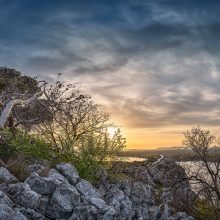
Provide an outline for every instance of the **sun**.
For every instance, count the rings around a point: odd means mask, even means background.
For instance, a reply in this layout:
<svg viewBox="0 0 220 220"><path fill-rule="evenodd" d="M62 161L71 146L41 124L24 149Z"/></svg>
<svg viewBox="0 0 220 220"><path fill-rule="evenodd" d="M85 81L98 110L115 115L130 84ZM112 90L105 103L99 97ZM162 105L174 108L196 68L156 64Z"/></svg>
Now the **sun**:
<svg viewBox="0 0 220 220"><path fill-rule="evenodd" d="M115 134L117 132L118 128L111 126L107 128L107 131L110 137L112 138Z"/></svg>

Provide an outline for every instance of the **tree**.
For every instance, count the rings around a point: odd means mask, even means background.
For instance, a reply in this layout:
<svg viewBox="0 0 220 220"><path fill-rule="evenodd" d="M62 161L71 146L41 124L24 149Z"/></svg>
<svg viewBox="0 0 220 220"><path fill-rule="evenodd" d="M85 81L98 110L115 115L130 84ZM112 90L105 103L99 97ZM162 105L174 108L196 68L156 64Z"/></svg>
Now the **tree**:
<svg viewBox="0 0 220 220"><path fill-rule="evenodd" d="M52 146L52 149L55 155L60 161L73 162L77 162L85 165L86 160L91 164L98 166L113 157L125 147L125 140L122 136L119 129L112 138L108 133L108 127L113 125L110 121L110 114L102 111L101 107L93 102L91 97L81 92L76 84L66 83L60 80L62 74L58 74L58 78L52 85L44 81L39 81L35 78L23 76L18 72L12 69L4 68L0 68L0 98L2 105L2 109L0 119L0 127L8 127L16 133L17 128L24 128L28 133L36 136ZM23 132L22 135L17 135L19 138L23 136Z"/></svg>
<svg viewBox="0 0 220 220"><path fill-rule="evenodd" d="M41 99L43 92L42 88L45 88L46 82L42 81L37 81L37 78L32 78L28 76L24 76L19 72L13 69L2 67L0 70L0 105L1 111L0 122L0 126L2 129L5 125L9 127L13 130L16 126L21 125L34 124L46 119L49 114L48 110L46 105L42 104ZM44 112L44 114L41 113Z"/></svg>
<svg viewBox="0 0 220 220"><path fill-rule="evenodd" d="M59 80L47 88L44 93L48 103L49 103L49 111L53 114L52 120L47 120L42 123L37 124L33 127L33 131L43 138L47 142L52 144L56 152L60 154L60 157L69 157L69 160L78 160L82 157L86 156L88 161L92 163L101 164L106 160L114 156L125 147L125 140L121 135L120 130L116 132L112 138L108 133L108 127L113 125L110 121L110 114L107 113L101 110L100 106L94 103L89 95L82 94L75 84L68 84Z"/></svg>
<svg viewBox="0 0 220 220"><path fill-rule="evenodd" d="M187 178L194 187L195 191L194 203L195 207L192 207L195 212L202 216L206 219L212 219L220 220L220 157L218 157L216 161L212 162L209 161L210 156L210 152L216 140L216 136L212 134L209 130L201 129L200 127L196 127L191 129L190 131L185 131L184 136L183 145L189 149L190 149L193 154L195 154L197 161L189 166L186 167L188 176Z"/></svg>

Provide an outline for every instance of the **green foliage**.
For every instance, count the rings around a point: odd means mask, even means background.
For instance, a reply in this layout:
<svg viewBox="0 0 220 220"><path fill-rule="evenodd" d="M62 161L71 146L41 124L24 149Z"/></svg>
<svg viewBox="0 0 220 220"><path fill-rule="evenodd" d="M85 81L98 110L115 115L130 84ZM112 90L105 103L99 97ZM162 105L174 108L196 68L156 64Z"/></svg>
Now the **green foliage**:
<svg viewBox="0 0 220 220"><path fill-rule="evenodd" d="M37 158L45 159L51 161L52 159L52 152L51 145L45 142L37 136L28 134L26 131L22 130L18 130L16 133L12 132L8 129L5 129L1 131L1 135L4 140L4 144L1 146L4 146L4 149L1 147L2 151L7 148L7 156L13 155L15 153L22 153L29 156Z"/></svg>
<svg viewBox="0 0 220 220"><path fill-rule="evenodd" d="M108 166L111 161L115 159L118 155L120 151L122 151L125 147L125 140L122 136L119 129L112 138L111 138L106 129L103 133L97 133L99 134L92 133L88 135L82 137L77 144L77 150L75 160L74 160L77 168L78 168L80 175L84 178L86 178L92 181L96 179L97 177L96 176L97 172L101 166Z"/></svg>
<svg viewBox="0 0 220 220"><path fill-rule="evenodd" d="M9 93L9 91L16 90L17 93L21 93L33 94L40 90L39 89L38 85L37 80L31 77L27 76L22 76L21 73L13 69L8 68L4 67L6 68L0 68L0 93L4 92L6 89Z"/></svg>
<svg viewBox="0 0 220 220"><path fill-rule="evenodd" d="M4 161L8 158L14 153L14 149L11 149L13 148L9 146L8 143L4 142L0 142L0 158Z"/></svg>
<svg viewBox="0 0 220 220"><path fill-rule="evenodd" d="M72 148L68 146L59 149L55 148L53 150L51 143L47 143L34 134L30 134L23 130L19 129L15 133L6 128L1 131L1 135L4 140L4 144L0 148L1 151L4 152L4 160L12 155L16 153L21 153L27 156L37 158L44 159L50 162L51 165L56 164L62 162L66 162L74 164L78 170L81 177L91 181L92 182L97 182L97 172L101 166L108 166L111 161L117 156L119 152L125 148L125 140L122 136L119 129L112 138L107 132L99 133L98 134L94 133L88 134L79 139L76 145ZM13 171L17 176L21 176L22 170L22 165L17 170Z"/></svg>

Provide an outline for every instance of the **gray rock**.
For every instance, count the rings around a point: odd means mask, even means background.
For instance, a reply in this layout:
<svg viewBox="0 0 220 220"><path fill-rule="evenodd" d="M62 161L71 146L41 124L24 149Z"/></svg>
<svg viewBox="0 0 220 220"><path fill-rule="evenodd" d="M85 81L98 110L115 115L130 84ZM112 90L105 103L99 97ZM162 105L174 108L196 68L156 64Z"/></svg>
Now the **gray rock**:
<svg viewBox="0 0 220 220"><path fill-rule="evenodd" d="M87 201L89 201L89 203L96 207L100 210L105 210L108 206L104 200L96 197L91 197L93 198L87 198Z"/></svg>
<svg viewBox="0 0 220 220"><path fill-rule="evenodd" d="M167 204L161 204L159 207L158 214L157 212L156 219L161 220L174 220L174 218L172 216L172 212L170 208L169 208Z"/></svg>
<svg viewBox="0 0 220 220"><path fill-rule="evenodd" d="M120 173L125 174L136 181L139 181L154 186L155 184L152 177L151 173L148 170L148 166L149 162L148 161L145 161L141 162L135 162L129 163L119 162L116 164L115 165L114 169L114 173Z"/></svg>
<svg viewBox="0 0 220 220"><path fill-rule="evenodd" d="M135 214L135 219L142 220L151 220L147 209L142 207L139 207L135 209L136 213Z"/></svg>
<svg viewBox="0 0 220 220"><path fill-rule="evenodd" d="M0 204L0 219L3 220L29 220L28 218L18 211L16 210L14 210L10 207L4 204Z"/></svg>
<svg viewBox="0 0 220 220"><path fill-rule="evenodd" d="M26 172L30 174L33 173L38 173L38 174L42 172L46 169L43 165L39 164L31 164L33 165L28 165L25 170L26 170Z"/></svg>
<svg viewBox="0 0 220 220"><path fill-rule="evenodd" d="M69 184L75 185L80 179L78 173L78 172L74 166L70 164L66 163L63 163L56 165L56 169L71 183Z"/></svg>
<svg viewBox="0 0 220 220"><path fill-rule="evenodd" d="M64 183L67 184L69 184L69 181L55 169L50 169L47 175L47 178L52 181L57 185L60 185Z"/></svg>
<svg viewBox="0 0 220 220"><path fill-rule="evenodd" d="M177 212L175 216L175 220L195 220L193 217L189 216L184 212Z"/></svg>
<svg viewBox="0 0 220 220"><path fill-rule="evenodd" d="M30 220L46 220L46 217L43 215L32 209L28 208L27 209L22 207L23 208L20 208L16 209Z"/></svg>
<svg viewBox="0 0 220 220"><path fill-rule="evenodd" d="M170 188L170 200L172 200L172 205L175 205L175 207L181 208L185 205L186 201L188 203L192 202L195 195L191 188L189 181L182 181L183 178L184 180L187 176L184 169L175 162L166 158L162 158L157 162L148 166L148 169L156 184L162 185L165 188Z"/></svg>
<svg viewBox="0 0 220 220"><path fill-rule="evenodd" d="M38 194L43 195L51 196L55 190L59 182L60 184L59 180L55 181L52 179L46 177L42 177L35 173L32 173L25 181L25 183L27 183L33 191L37 192Z"/></svg>
<svg viewBox="0 0 220 220"><path fill-rule="evenodd" d="M74 187L74 186L67 184L56 188L50 200L50 204L46 212L51 216L58 219L64 218L68 219L70 217L73 210L73 207L79 205L80 201L80 195Z"/></svg>
<svg viewBox="0 0 220 220"><path fill-rule="evenodd" d="M129 197L134 204L138 205L145 204L149 205L153 205L155 204L154 195L154 191L152 187L152 186L139 182L135 182L131 184L131 190L130 197Z"/></svg>
<svg viewBox="0 0 220 220"><path fill-rule="evenodd" d="M0 204L3 204L7 206L12 207L13 205L13 203L10 199L4 192L0 190Z"/></svg>
<svg viewBox="0 0 220 220"><path fill-rule="evenodd" d="M87 219L92 220L101 219L99 220L103 219L98 217L99 213L99 210L95 207L91 205L90 206L87 202L83 202L78 205L79 206L74 207L72 216L68 219L71 220L87 220Z"/></svg>
<svg viewBox="0 0 220 220"><path fill-rule="evenodd" d="M168 204L168 203L172 202L173 198L172 194L169 189L164 188L163 191L162 196L162 200L164 204Z"/></svg>
<svg viewBox="0 0 220 220"><path fill-rule="evenodd" d="M178 165L173 161L170 160L166 158L162 158L164 159L158 160L159 161L148 166L148 169L151 175L152 177L153 175L153 179L156 183L160 183L163 184L164 187L171 187L174 182L179 180L180 177L186 177L186 175L184 169Z"/></svg>
<svg viewBox="0 0 220 220"><path fill-rule="evenodd" d="M159 207L154 205L150 207L149 206L148 211L150 219L151 220L158 220L157 216L158 216L159 211Z"/></svg>
<svg viewBox="0 0 220 220"><path fill-rule="evenodd" d="M42 213L46 213L47 208L48 209L50 202L49 198L42 196L40 199L40 203L38 208L40 212L41 211Z"/></svg>
<svg viewBox="0 0 220 220"><path fill-rule="evenodd" d="M119 213L121 208L121 203L124 199L125 201L125 195L117 186L112 184L110 188L106 191L105 199L110 206L113 206L117 213Z"/></svg>
<svg viewBox="0 0 220 220"><path fill-rule="evenodd" d="M125 219L132 218L134 215L135 214L133 209L131 200L127 197L125 199L121 201L120 206L120 211L118 215L120 218L121 219Z"/></svg>
<svg viewBox="0 0 220 220"><path fill-rule="evenodd" d="M92 198L94 197L101 198L101 194L98 191L98 190L93 187L91 183L87 181L82 179L82 180L75 185L76 189L82 194L86 197L90 197Z"/></svg>
<svg viewBox="0 0 220 220"><path fill-rule="evenodd" d="M13 175L5 168L4 167L0 167L0 182L12 183L13 182L18 182L18 179Z"/></svg>
<svg viewBox="0 0 220 220"><path fill-rule="evenodd" d="M42 196L37 193L31 190L30 186L28 184L19 182L19 183L14 184L10 184L5 190L7 190L7 194L8 193L13 196L13 201L17 202L20 205L28 208L37 209L39 206L41 197Z"/></svg>
<svg viewBox="0 0 220 220"><path fill-rule="evenodd" d="M110 220L115 219L116 212L115 209L114 210L111 206L100 219L105 220ZM117 218L122 220L124 219L121 218Z"/></svg>
<svg viewBox="0 0 220 220"><path fill-rule="evenodd" d="M125 220L130 219L134 216L134 212L135 213L133 209L131 200L125 194L122 190L120 190L118 186L114 184L113 184L107 189L106 190L105 196L105 200L113 209L114 207L114 215L119 219ZM126 189L128 188L126 185ZM106 213L105 217L107 215Z"/></svg>

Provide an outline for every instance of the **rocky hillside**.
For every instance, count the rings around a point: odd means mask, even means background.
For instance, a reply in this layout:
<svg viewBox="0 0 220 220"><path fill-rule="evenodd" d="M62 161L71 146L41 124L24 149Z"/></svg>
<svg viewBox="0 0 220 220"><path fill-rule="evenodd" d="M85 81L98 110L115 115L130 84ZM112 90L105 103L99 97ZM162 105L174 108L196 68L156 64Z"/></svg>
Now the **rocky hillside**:
<svg viewBox="0 0 220 220"><path fill-rule="evenodd" d="M80 178L76 169L73 165L64 163L56 165L55 168L51 168L44 176L38 175L46 168L39 164L29 165L28 170L31 175L22 183L4 167L0 167L0 220L43 220L47 219L68 220L91 220L95 219L106 220L116 219L129 220L133 219L146 220L194 220L184 212L177 212L174 208L175 204L181 204L182 199L189 199L192 192L188 182L181 182L177 188L173 187L180 178L185 176L184 170L175 163L165 158L156 162L152 162L116 163L112 170L110 177L103 169L100 173L101 181L95 188L90 182ZM115 178L117 175L124 178Z"/></svg>

